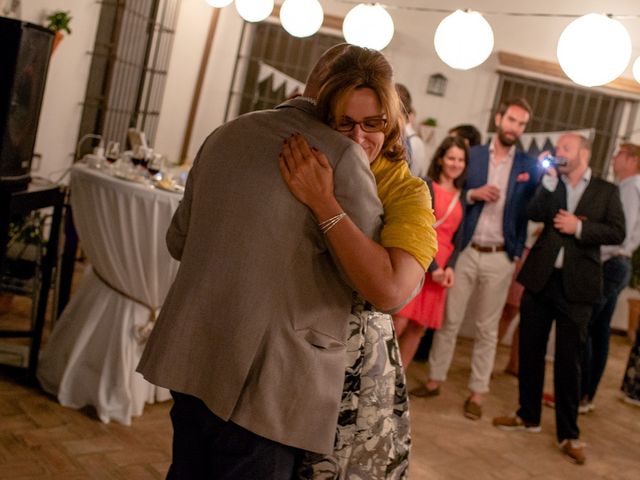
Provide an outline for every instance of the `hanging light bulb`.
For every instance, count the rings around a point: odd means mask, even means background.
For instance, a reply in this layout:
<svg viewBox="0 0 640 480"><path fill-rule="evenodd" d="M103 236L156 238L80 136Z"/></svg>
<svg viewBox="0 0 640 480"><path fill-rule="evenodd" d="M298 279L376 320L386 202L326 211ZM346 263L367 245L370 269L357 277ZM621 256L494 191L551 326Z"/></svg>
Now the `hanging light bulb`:
<svg viewBox="0 0 640 480"><path fill-rule="evenodd" d="M618 21L604 15L592 13L578 18L570 23L561 34L557 46L557 57L561 67L567 76L576 83L588 87L602 85L612 81L623 73L631 59L631 39L625 27Z"/></svg>
<svg viewBox="0 0 640 480"><path fill-rule="evenodd" d="M230 4L233 0L205 0L206 3L213 7L220 8L226 7L226 6Z"/></svg>
<svg viewBox="0 0 640 480"><path fill-rule="evenodd" d="M297 37L307 37L312 35L318 31L322 24L324 17L323 9L318 0L285 0L280 10L280 20L283 27L290 35Z"/></svg>
<svg viewBox="0 0 640 480"><path fill-rule="evenodd" d="M235 0L235 5L236 9L242 18L248 22L259 22L267 18L273 10L274 6L274 0Z"/></svg>
<svg viewBox="0 0 640 480"><path fill-rule="evenodd" d="M434 37L434 45L437 53L442 61L454 69L467 70L479 65L487 59L493 50L494 38L491 26L479 12L457 10L441 21L436 30Z"/></svg>
<svg viewBox="0 0 640 480"><path fill-rule="evenodd" d="M640 55L634 62L632 69L633 75L636 81L640 83Z"/></svg>
<svg viewBox="0 0 640 480"><path fill-rule="evenodd" d="M349 11L344 19L343 26L343 34L345 39L348 43L363 47L381 50L387 46L393 37L394 31L394 26L392 18L386 10L380 4L359 4Z"/></svg>

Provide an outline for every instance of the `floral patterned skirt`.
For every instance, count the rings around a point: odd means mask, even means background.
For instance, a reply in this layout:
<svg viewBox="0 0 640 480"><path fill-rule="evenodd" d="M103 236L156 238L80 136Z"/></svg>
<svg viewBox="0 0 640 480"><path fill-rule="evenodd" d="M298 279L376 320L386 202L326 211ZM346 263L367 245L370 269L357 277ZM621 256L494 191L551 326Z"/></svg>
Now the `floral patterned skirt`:
<svg viewBox="0 0 640 480"><path fill-rule="evenodd" d="M631 350L621 389L624 393L627 396L634 400L640 401L640 329L638 329L636 333L636 339L635 344Z"/></svg>
<svg viewBox="0 0 640 480"><path fill-rule="evenodd" d="M349 338L347 344L347 366L337 429L334 453L330 455L307 453L298 472L300 479L376 480L381 479L406 479L409 464L410 436L409 408L404 371L401 364L397 340L390 315L364 309L361 303L354 307L349 326Z"/></svg>

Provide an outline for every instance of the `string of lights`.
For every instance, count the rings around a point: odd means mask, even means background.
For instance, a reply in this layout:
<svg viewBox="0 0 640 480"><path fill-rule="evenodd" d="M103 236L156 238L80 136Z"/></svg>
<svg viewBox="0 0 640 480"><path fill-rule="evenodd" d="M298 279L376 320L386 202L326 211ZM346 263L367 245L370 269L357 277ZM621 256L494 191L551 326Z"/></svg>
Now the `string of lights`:
<svg viewBox="0 0 640 480"><path fill-rule="evenodd" d="M487 16L500 16L525 17L560 18L578 18L585 15L585 13L563 13L529 12L490 11L481 10L481 14ZM415 11L433 13L442 13L449 14L459 9L429 7L425 6L399 5L384 3L380 4L388 10L409 11ZM640 19L640 14L621 14L606 12L600 12L607 16L618 20L635 19ZM337 0L338 3L355 5L367 2L363 2L355 0ZM470 8L460 10L476 10ZM373 4L378 2L368 2Z"/></svg>
<svg viewBox="0 0 640 480"><path fill-rule="evenodd" d="M612 81L621 75L630 63L633 48L630 35L620 21L626 19L640 19L640 14L588 13L584 14L562 13L548 13L501 11L477 11L469 9L447 9L425 6L414 6L395 4L364 3L356 0L336 0L340 3L355 5L349 14L360 8L363 15L366 13L362 7L372 10L376 8L390 12L405 10L415 12L426 12L446 15L435 30L434 45L437 53L441 60L454 69L467 70L478 66L488 58L494 47L493 29L485 17L496 15L515 17L563 18L571 20L558 39L557 56L559 64L567 76L576 83L588 87L603 85ZM640 56L633 63L632 72L635 79L640 83Z"/></svg>
<svg viewBox="0 0 640 480"><path fill-rule="evenodd" d="M355 5L344 17L342 30L346 41L356 45L382 50L391 42L395 29L393 16L388 12L402 10L446 14L435 30L434 45L437 54L444 63L457 70L468 70L482 64L491 54L494 48L494 36L492 27L485 17L495 15L519 17L564 18L571 19L558 38L557 57L561 68L570 79L579 85L591 87L607 84L622 75L631 61L633 47L629 32L620 21L626 19L640 19L640 14L589 13L584 14L493 11L482 11L438 8L425 6L391 5L353 0L336 0L340 3ZM284 0L280 9L280 19L284 29L293 36L305 37L315 34L321 27L324 15L320 0ZM274 0L235 0L235 7L242 18L249 22L258 22L267 18L274 9ZM640 56L633 62L632 71L635 79L640 83ZM229 4L232 0L205 0L208 4L218 7Z"/></svg>

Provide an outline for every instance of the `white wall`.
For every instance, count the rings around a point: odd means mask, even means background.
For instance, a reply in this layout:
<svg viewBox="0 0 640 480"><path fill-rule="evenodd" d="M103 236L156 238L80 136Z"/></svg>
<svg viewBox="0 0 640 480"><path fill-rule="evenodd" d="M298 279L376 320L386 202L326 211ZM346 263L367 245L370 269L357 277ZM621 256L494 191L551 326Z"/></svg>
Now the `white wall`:
<svg viewBox="0 0 640 480"><path fill-rule="evenodd" d="M70 23L72 34L66 36L57 48L51 58L35 147L35 151L43 155L41 168L32 173L37 176L42 176L57 180L71 163L78 132L82 109L81 103L84 99L91 57L88 53L93 47L100 7L96 2L84 0L29 0L22 2L22 19L34 23L42 24L45 16L53 10L67 10L71 12L72 19Z"/></svg>
<svg viewBox="0 0 640 480"><path fill-rule="evenodd" d="M167 155L170 160L178 162L193 95L193 89L200 66L213 9L202 0L183 0L169 72L156 143L157 149ZM208 62L205 79L200 96L186 161L191 162L200 146L209 133L223 122L234 67L243 23L234 7L231 5L221 10Z"/></svg>
<svg viewBox="0 0 640 480"><path fill-rule="evenodd" d="M243 22L233 7L222 10L212 50L202 95L190 147L190 158L193 158L199 147L209 133L223 121L232 79L232 74L236 59Z"/></svg>
<svg viewBox="0 0 640 480"><path fill-rule="evenodd" d="M182 144L194 89L205 44L206 36L210 21L212 9L204 2L189 0L182 0L183 5L179 13L171 58L168 69L168 74L158 127L155 148L165 154L173 162L177 162Z"/></svg>
<svg viewBox="0 0 640 480"><path fill-rule="evenodd" d="M640 293L638 290L627 287L621 293L618 299L611 323L611 327L620 330L628 331L629 321L629 307L628 300L632 298L636 299L640 299Z"/></svg>
<svg viewBox="0 0 640 480"><path fill-rule="evenodd" d="M433 36L436 26L445 14L389 9L397 28L395 36L385 53L395 67L397 80L406 84L412 93L419 120L429 116L437 118L440 124L434 143L440 140L450 126L464 122L474 123L483 131L486 127L497 81L495 53L480 67L464 72L451 69L437 58L433 45ZM22 14L25 20L40 22L45 9L71 10L73 34L64 40L52 58L35 150L44 155L42 170L36 174L49 175L69 165L75 144L90 61L89 52L93 47L100 5L90 0L23 0ZM201 0L183 0L178 24L155 147L174 160L178 159L211 14L211 9ZM192 159L207 134L222 122L242 24L232 4L222 10L211 54L188 155ZM495 51L501 50L555 62L555 44L569 18L516 17L494 14L485 14L495 33ZM639 0L523 0L519 2L507 2L496 0L475 0L455 5L463 8L468 7L487 12L512 11L584 14L591 12L610 12L616 14L640 15ZM449 79L446 95L442 98L425 94L428 76L439 71ZM640 54L640 19L622 20L632 36L634 59ZM342 16L353 6L333 0L320 0L327 14ZM432 0L427 4L431 8L452 9L450 0ZM389 5L423 5L428 2L414 0L386 0ZM640 143L640 131L634 134L633 140ZM635 126L640 129L640 113ZM630 66L625 75L631 79Z"/></svg>

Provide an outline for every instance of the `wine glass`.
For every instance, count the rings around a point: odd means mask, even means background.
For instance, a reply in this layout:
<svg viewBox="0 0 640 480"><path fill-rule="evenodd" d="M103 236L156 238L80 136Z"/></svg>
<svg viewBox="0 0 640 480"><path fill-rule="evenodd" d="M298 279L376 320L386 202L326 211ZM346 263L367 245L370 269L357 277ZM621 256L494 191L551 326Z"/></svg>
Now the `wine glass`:
<svg viewBox="0 0 640 480"><path fill-rule="evenodd" d="M115 141L109 141L106 148L105 153L105 157L107 161L111 164L115 163L118 159L120 155L120 146L119 142Z"/></svg>
<svg viewBox="0 0 640 480"><path fill-rule="evenodd" d="M146 155L146 151L145 147L140 146L136 146L133 150L131 158L131 161L134 167L134 168L138 168L143 162L143 158L144 159Z"/></svg>
<svg viewBox="0 0 640 480"><path fill-rule="evenodd" d="M154 153L156 154L151 154L148 160L147 169L152 179L158 181L162 179L164 171L165 163L165 157L158 153Z"/></svg>

